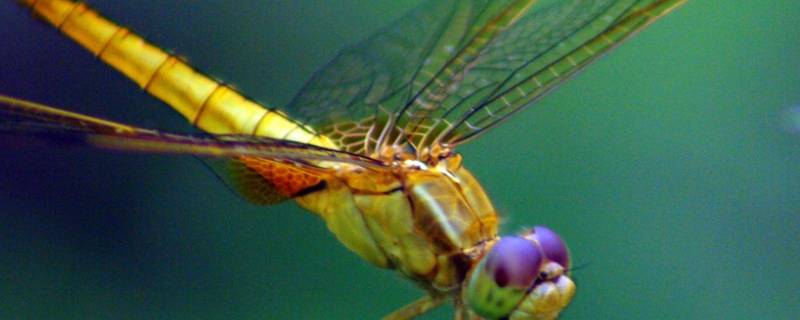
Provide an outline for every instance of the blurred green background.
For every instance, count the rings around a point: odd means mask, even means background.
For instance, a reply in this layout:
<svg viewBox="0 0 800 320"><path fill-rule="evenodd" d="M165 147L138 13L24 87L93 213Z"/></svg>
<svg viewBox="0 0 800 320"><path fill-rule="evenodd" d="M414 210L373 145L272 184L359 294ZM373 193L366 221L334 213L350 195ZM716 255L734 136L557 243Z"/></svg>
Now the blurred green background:
<svg viewBox="0 0 800 320"><path fill-rule="evenodd" d="M460 151L504 217L504 234L539 223L555 228L569 242L576 265L589 265L573 273L580 290L563 319L752 319L787 319L800 317L800 129L792 133L790 119L800 116L800 54L800 2L787 0L764 1L696 0L651 27L529 110ZM108 319L374 319L416 298L421 292L392 272L371 267L338 244L321 221L290 203L272 207L255 207L232 195L199 161L189 158L124 154L82 149L8 146L0 150L0 319ZM342 46L359 40L414 6L417 1L137 1L117 2L96 0L91 3L107 15L158 43L188 57L195 66L235 85L250 96L277 106L286 104L307 78ZM154 128L190 130L178 116L8 0L0 4L0 92L74 110ZM452 311L444 307L425 319L446 319Z"/></svg>

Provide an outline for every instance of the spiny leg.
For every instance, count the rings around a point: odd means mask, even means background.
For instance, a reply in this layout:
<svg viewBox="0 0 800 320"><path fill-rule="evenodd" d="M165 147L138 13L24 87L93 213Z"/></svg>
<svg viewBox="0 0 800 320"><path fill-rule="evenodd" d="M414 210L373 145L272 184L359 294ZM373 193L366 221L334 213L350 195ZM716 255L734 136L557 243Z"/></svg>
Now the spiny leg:
<svg viewBox="0 0 800 320"><path fill-rule="evenodd" d="M469 311L469 310L458 294L454 300L454 309L455 311L453 319L456 320L481 320L482 318Z"/></svg>
<svg viewBox="0 0 800 320"><path fill-rule="evenodd" d="M461 299L456 298L454 301L454 315L453 319L456 320L465 320L466 318L466 311L461 300Z"/></svg>
<svg viewBox="0 0 800 320"><path fill-rule="evenodd" d="M383 320L401 320L412 319L425 313L441 305L445 301L444 296L439 295L437 296L425 296L409 304L398 309L384 317Z"/></svg>

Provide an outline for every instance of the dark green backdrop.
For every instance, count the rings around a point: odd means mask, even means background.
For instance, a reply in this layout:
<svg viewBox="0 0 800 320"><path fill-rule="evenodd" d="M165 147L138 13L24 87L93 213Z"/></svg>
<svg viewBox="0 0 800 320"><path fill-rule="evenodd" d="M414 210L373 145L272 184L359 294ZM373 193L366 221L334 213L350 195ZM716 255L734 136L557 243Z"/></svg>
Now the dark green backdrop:
<svg viewBox="0 0 800 320"><path fill-rule="evenodd" d="M565 319L705 319L798 318L800 303L800 134L790 134L790 109L800 104L800 1L691 0L688 5L653 26L537 105L460 151L504 216L504 232L542 223L559 231L571 246L574 262L589 265L573 273L580 289ZM393 273L371 267L338 244L318 219L290 203L268 208L249 205L230 194L200 162L190 158L137 155L67 148L10 147L7 140L0 154L0 318L229 319L374 319L419 296L419 291ZM234 84L249 95L274 105L285 104L317 67L333 56L339 47L362 38L414 5L414 1L130 1L123 3L96 0L94 6L157 43L187 56L194 65ZM9 1L0 1L0 92L92 114L161 129L189 130L179 117ZM446 307L427 319L445 319L450 312Z"/></svg>

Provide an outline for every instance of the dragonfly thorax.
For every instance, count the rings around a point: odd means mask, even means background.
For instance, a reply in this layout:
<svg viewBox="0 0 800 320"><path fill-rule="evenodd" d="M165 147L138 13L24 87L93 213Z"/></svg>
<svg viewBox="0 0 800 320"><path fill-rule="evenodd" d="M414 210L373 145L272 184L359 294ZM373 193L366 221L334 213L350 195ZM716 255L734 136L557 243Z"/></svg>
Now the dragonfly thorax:
<svg viewBox="0 0 800 320"><path fill-rule="evenodd" d="M408 160L413 160L425 163L426 165L431 166L443 161L453 161L449 158L457 157L460 158L447 144L435 144L431 146L417 147L407 141L400 144L394 144L388 145L378 148L376 152L372 154L373 157L386 163L395 166L400 166L404 162Z"/></svg>
<svg viewBox="0 0 800 320"><path fill-rule="evenodd" d="M418 245L409 247L390 244L386 246L390 251L405 252L406 256L398 260L398 269L412 278L418 279L435 290L447 291L459 287L467 271L474 261L468 252L495 238L497 233L497 217L494 209L483 189L472 175L462 166L461 157L457 154L452 153L445 157L429 157L428 161L416 160L406 160L400 163L398 179L402 182L402 191L407 204L411 224L405 234L410 238L414 238ZM428 261L423 268L421 261Z"/></svg>
<svg viewBox="0 0 800 320"><path fill-rule="evenodd" d="M442 292L451 291L458 288L472 263L471 255L467 252L496 237L497 229L497 217L491 202L478 182L463 166L460 155L453 153L440 153L435 157L421 159L414 157L395 157L391 163L391 170L382 171L360 170L340 170L336 177L328 180L325 189L305 195L297 199L301 205L319 214L326 222L329 228L345 246L363 258L378 266L395 269L431 290Z"/></svg>

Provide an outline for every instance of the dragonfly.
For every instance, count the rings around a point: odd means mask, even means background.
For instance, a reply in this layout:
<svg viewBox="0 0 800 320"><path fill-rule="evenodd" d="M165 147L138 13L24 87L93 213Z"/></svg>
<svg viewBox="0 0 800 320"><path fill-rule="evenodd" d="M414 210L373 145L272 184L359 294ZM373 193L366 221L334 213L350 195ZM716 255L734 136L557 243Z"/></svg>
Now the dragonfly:
<svg viewBox="0 0 800 320"><path fill-rule="evenodd" d="M483 187L463 165L457 147L480 137L535 102L624 41L687 1L677 0L429 0L361 42L347 48L318 70L285 108L268 107L195 69L186 62L100 14L87 4L65 0L21 0L19 4L182 115L204 134L169 133L98 118L0 94L0 132L5 135L132 152L189 155L203 158L242 198L261 206L291 200L320 217L343 246L375 266L394 270L424 290L423 297L386 315L385 319L412 319L452 300L455 319L555 319L569 305L577 288L571 277L570 252L559 234L544 226L534 226L514 235L498 236L498 215Z"/></svg>

